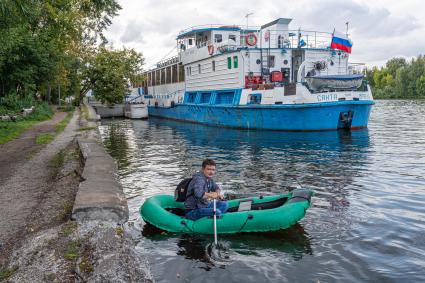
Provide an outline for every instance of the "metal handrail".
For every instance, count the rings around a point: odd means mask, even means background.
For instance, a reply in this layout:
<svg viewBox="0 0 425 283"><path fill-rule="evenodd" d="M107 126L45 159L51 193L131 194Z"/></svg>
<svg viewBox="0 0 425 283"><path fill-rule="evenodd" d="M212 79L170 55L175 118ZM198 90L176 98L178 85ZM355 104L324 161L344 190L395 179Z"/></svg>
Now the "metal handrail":
<svg viewBox="0 0 425 283"><path fill-rule="evenodd" d="M238 25L220 24L206 24L204 25L198 25L192 26L188 28L181 30L178 35L182 35L183 34L197 29L206 28L218 28L222 27L235 28L242 29L242 25Z"/></svg>
<svg viewBox="0 0 425 283"><path fill-rule="evenodd" d="M332 36L332 32L327 32L308 30L303 30L300 29L296 30L285 30L269 31L269 41L274 44L277 43L282 48L326 48L330 47ZM240 33L240 46L245 46L245 39L248 34ZM210 42L203 42L185 50L189 50L195 48L200 48L205 46ZM255 32L260 39L262 38L267 30L260 30ZM257 45L260 45L261 40L258 41ZM282 38L278 37L280 36L285 36Z"/></svg>
<svg viewBox="0 0 425 283"><path fill-rule="evenodd" d="M132 101L137 99L138 98L143 97L143 95L139 94L138 95L130 100L124 102L126 103L124 104L128 104Z"/></svg>

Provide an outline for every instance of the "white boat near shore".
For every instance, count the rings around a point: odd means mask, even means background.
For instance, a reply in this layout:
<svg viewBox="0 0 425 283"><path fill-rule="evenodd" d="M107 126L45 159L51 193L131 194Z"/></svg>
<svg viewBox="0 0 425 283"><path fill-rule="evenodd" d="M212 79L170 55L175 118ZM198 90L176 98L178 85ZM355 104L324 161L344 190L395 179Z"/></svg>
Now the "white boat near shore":
<svg viewBox="0 0 425 283"><path fill-rule="evenodd" d="M148 108L146 102L143 98L143 89L141 88L133 88L129 94L125 97L124 114L125 118L136 119L147 119L148 117Z"/></svg>
<svg viewBox="0 0 425 283"><path fill-rule="evenodd" d="M148 108L146 104L142 103L137 103L131 104L127 103L129 104L125 104L124 111L124 115L126 118L135 119L147 119L148 117Z"/></svg>

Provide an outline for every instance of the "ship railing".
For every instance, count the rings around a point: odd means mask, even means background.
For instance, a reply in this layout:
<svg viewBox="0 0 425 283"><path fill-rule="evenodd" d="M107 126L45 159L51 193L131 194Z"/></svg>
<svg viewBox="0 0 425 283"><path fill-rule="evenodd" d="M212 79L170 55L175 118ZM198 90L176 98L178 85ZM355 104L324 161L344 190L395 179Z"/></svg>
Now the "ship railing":
<svg viewBox="0 0 425 283"><path fill-rule="evenodd" d="M230 28L241 29L241 26L239 25L220 24L206 24L204 25L198 25L192 26L188 28L184 29L179 32L178 36L194 31L202 29L215 28Z"/></svg>
<svg viewBox="0 0 425 283"><path fill-rule="evenodd" d="M241 29L239 40L237 43L237 47L249 47L246 42L246 37L253 33L257 38L257 43L255 47L268 48L270 44L270 48L308 48L325 49L330 48L332 37L332 32L327 32L308 30L273 30L245 29ZM190 48L201 48L209 45L210 44L221 44L217 42L207 41L200 41L197 45ZM206 26L198 26L201 27L211 27L215 25L208 25ZM221 27L224 25L216 25ZM231 27L230 25L225 27Z"/></svg>
<svg viewBox="0 0 425 283"><path fill-rule="evenodd" d="M169 58L163 59L160 61L156 63L156 67L159 68L160 68L171 65L176 64L179 62L179 57L180 56L176 55Z"/></svg>
<svg viewBox="0 0 425 283"><path fill-rule="evenodd" d="M277 48L281 49L290 48L300 48L323 49L329 49L331 44L332 36L332 32L326 32L310 30L275 30L241 29L239 37L233 45L237 48ZM199 42L194 46L187 49L188 50L196 48L197 49L203 48L211 44L216 45L223 45L226 41L218 42L209 40ZM247 46L246 37L253 33L257 36L257 42L255 46ZM208 27L219 26L223 27L223 25L205 25L196 27ZM186 51L186 48L182 49L179 49L179 52ZM230 25L225 27L231 27ZM195 27L191 28L195 30Z"/></svg>
<svg viewBox="0 0 425 283"><path fill-rule="evenodd" d="M364 63L356 63L352 62L354 63L348 63L348 73L351 74L364 74L366 69L366 64Z"/></svg>
<svg viewBox="0 0 425 283"><path fill-rule="evenodd" d="M328 32L315 31L309 30L276 30L272 31L268 30L261 30L258 34L259 39L257 45L263 45L259 47L266 48L270 47L273 48L306 48L325 49L330 48L332 37L332 33ZM245 43L245 37L248 35L241 35L241 43Z"/></svg>

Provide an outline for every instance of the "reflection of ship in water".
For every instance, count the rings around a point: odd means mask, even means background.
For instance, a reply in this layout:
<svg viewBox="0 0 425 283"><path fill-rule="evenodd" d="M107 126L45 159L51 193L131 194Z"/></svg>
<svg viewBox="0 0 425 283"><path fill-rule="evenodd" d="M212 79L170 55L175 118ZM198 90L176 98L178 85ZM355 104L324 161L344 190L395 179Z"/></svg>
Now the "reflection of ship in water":
<svg viewBox="0 0 425 283"><path fill-rule="evenodd" d="M363 174L360 168L367 164L370 148L368 129L356 131L302 132L248 131L213 127L151 118L149 121L110 120L105 123L111 130L104 130L103 139L108 149L115 158L114 151L119 152L118 159L121 164L131 167L131 183L138 178L145 178L143 183L137 185L144 190L148 189L151 194L162 192L171 193L179 180L197 169L203 158L207 156L215 159L219 163L217 177L227 192L240 196L259 194L276 194L301 185L316 190L316 197L327 199L326 203L330 203L332 197L338 200L347 198L351 191L358 188L355 184L355 179Z"/></svg>
<svg viewBox="0 0 425 283"><path fill-rule="evenodd" d="M284 253L290 256L295 261L300 260L305 254L312 255L313 253L309 235L300 224L296 224L288 229L273 232L261 233L243 233L227 235L221 235L219 240L226 243L229 249L234 253L245 255L256 254L257 251L263 252L266 251L276 251ZM171 237L178 237L177 244L178 248L177 255L182 256L188 259L195 260L206 263L205 269L210 269L210 260L205 247L212 242L211 236L201 235L179 234L173 234L167 233L149 224L145 224L143 227L142 235L147 238L153 241L160 241L167 240ZM233 256L230 254L230 261Z"/></svg>
<svg viewBox="0 0 425 283"><path fill-rule="evenodd" d="M259 187L264 192L276 193L281 192L283 188L300 184L315 188L325 188L338 191L353 182L353 178L362 174L357 168L367 162L370 143L368 130L350 131L306 132L280 132L258 131L244 131L182 123L156 119L151 119L149 123L161 137L161 140L165 138L162 133L165 129L170 134L169 139L174 140L184 140L182 151L185 152L185 158L196 160L186 160L185 163L190 164L200 163L200 152L217 159L219 166L218 177L225 183L237 188L240 193L256 193Z"/></svg>
<svg viewBox="0 0 425 283"><path fill-rule="evenodd" d="M120 168L124 168L130 165L130 161L129 156L130 156L132 135L130 134L132 130L131 125L126 120L102 120L102 126L99 128L101 133L102 139L104 146L110 155L117 161ZM120 123L115 123L117 121Z"/></svg>

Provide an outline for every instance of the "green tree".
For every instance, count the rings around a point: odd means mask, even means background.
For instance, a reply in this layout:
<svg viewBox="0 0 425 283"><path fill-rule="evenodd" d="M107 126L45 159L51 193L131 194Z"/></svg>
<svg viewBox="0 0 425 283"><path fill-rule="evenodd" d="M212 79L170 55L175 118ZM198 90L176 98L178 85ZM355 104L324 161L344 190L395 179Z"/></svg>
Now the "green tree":
<svg viewBox="0 0 425 283"><path fill-rule="evenodd" d="M380 68L375 67L366 70L366 76L372 88L375 98L424 98L423 93L423 87L422 76L425 76L425 57L421 55L408 62L403 58L394 58L389 60L384 67Z"/></svg>
<svg viewBox="0 0 425 283"><path fill-rule="evenodd" d="M131 80L139 75L142 72L143 58L141 54L132 49L116 50L101 48L99 50L92 59L85 73L84 87L87 91L91 88L96 98L103 103L110 105L123 102L125 94L129 92L129 88L131 84Z"/></svg>
<svg viewBox="0 0 425 283"><path fill-rule="evenodd" d="M396 73L399 68L404 67L407 65L406 59L402 58L396 58L398 57L390 59L386 63L386 71L394 77L396 76Z"/></svg>
<svg viewBox="0 0 425 283"><path fill-rule="evenodd" d="M416 87L417 93L420 98L425 98L425 75L422 75L416 82Z"/></svg>
<svg viewBox="0 0 425 283"><path fill-rule="evenodd" d="M111 24L111 20L121 8L115 0L0 0L0 95L14 95L20 97L37 92L45 92L48 100L57 87L61 85L61 92L68 95L77 93L82 79L81 74L88 59L99 44L105 44L103 32Z"/></svg>
<svg viewBox="0 0 425 283"><path fill-rule="evenodd" d="M397 70L396 75L395 88L396 96L399 98L407 97L408 93L408 82L409 78L407 66L406 67L402 67Z"/></svg>

